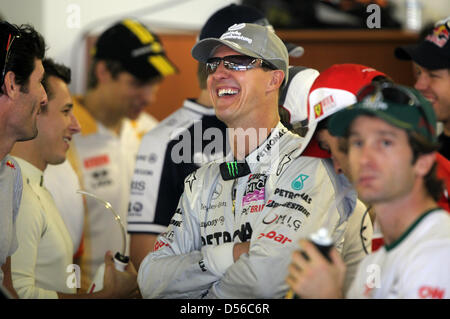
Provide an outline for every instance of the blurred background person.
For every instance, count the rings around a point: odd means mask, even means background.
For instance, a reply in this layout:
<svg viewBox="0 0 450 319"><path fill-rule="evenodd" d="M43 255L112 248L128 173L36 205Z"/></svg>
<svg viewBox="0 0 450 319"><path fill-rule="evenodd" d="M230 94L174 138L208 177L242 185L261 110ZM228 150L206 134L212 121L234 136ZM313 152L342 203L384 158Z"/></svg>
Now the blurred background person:
<svg viewBox="0 0 450 319"><path fill-rule="evenodd" d="M439 152L448 159L450 159L450 17L437 22L429 34L416 45L405 46L396 48L395 52L395 56L402 60L412 60L413 68L416 79L414 87L422 93L432 105L436 114L438 121L442 122L443 126L443 131L438 137L440 145Z"/></svg>
<svg viewBox="0 0 450 319"><path fill-rule="evenodd" d="M88 79L88 91L83 97L79 96L74 98L74 113L80 122L82 132L73 138L74 156L69 158L78 175L83 189L109 202L124 222L126 222L131 180L141 137L156 124L155 120L142 110L152 103L160 83L166 76L176 73L176 68L168 59L158 37L142 24L132 19L124 19L108 28L99 36L92 53L93 59ZM117 251L121 249L123 240L117 223L101 203L91 198L86 198L87 207L86 222L84 231L85 239L82 260L83 287L87 287L101 263L107 250Z"/></svg>

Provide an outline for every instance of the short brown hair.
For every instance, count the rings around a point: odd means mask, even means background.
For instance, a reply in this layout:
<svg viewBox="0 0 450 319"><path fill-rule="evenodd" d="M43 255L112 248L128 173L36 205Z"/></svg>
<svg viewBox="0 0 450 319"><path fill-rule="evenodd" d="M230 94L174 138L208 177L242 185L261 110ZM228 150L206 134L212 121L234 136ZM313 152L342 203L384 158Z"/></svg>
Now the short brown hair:
<svg viewBox="0 0 450 319"><path fill-rule="evenodd" d="M125 70L120 62L115 60L101 60L105 62L105 66L110 73L113 78L115 80L120 73L125 71ZM93 59L90 69L89 68L87 87L88 89L92 89L96 88L98 84L98 80L96 75L95 73L95 69L99 61L101 61L97 59Z"/></svg>

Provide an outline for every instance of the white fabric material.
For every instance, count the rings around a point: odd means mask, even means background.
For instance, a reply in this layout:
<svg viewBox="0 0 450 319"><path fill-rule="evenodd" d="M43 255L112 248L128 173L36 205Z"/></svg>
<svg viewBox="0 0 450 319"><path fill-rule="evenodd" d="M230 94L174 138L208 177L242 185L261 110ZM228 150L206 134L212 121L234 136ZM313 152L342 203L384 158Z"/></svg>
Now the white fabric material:
<svg viewBox="0 0 450 319"><path fill-rule="evenodd" d="M115 212L120 216L122 223L126 228L130 189L130 185L133 174L137 153L142 135L152 128L156 123L149 115L143 113L135 123L129 120L123 120L119 137L114 133L92 118L96 125L96 131L89 134L76 134L73 139L75 152L78 156L78 161L85 190L110 203ZM83 256L83 270L90 280L94 278L96 270L104 261L104 254L110 249L113 253L122 251L123 237L119 226L113 215L105 207L102 203L86 195L87 211L87 228L85 232L85 252ZM125 254L129 255L129 240L127 235L127 244ZM79 118L82 129L84 123Z"/></svg>
<svg viewBox="0 0 450 319"><path fill-rule="evenodd" d="M439 209L428 213L416 225L416 223L391 246L385 246L368 256L362 261L355 279L346 298L387 298L391 299L428 298L450 299L450 217L446 211Z"/></svg>
<svg viewBox="0 0 450 319"><path fill-rule="evenodd" d="M61 214L62 217L71 236L74 245L73 249L74 253L78 250L83 233L84 219L83 197L75 192L81 188L80 183L76 174L70 163L66 160L62 164L56 165L48 165L44 173L44 185L52 195L56 206Z"/></svg>
<svg viewBox="0 0 450 319"><path fill-rule="evenodd" d="M43 172L31 164L19 158L15 158L21 168L23 176L23 195L19 213L16 224L19 247L11 258L11 268L14 287L20 297L28 299L57 298L57 292L70 293L76 293L76 287L70 288L67 284L68 277L71 273L66 268L72 264L73 244L68 231L56 207L52 197L48 191L42 184Z"/></svg>
<svg viewBox="0 0 450 319"><path fill-rule="evenodd" d="M12 157L7 155L0 162L0 246L0 285L2 285L4 276L1 267L6 261L16 250L18 246L16 231L16 225L17 215L19 211L21 196L22 198L22 177L20 167L16 161Z"/></svg>
<svg viewBox="0 0 450 319"><path fill-rule="evenodd" d="M354 208L356 197L352 192L336 205L334 200L343 188L338 179L330 176L334 171L326 160L308 157L299 157L299 147L305 140L295 135L279 124L265 142L245 158L252 172L248 175L225 181L221 175L218 161L204 165L185 179L185 190L181 198L176 212L166 233L158 237L156 246L161 248L146 257L141 264L138 275L138 282L143 298L282 298L288 290L285 280L292 250L298 248L297 241L322 227L329 229L334 242L342 242L347 222L346 218ZM214 254L209 254L215 247L250 241L250 251L228 267L222 276L215 268Z"/></svg>

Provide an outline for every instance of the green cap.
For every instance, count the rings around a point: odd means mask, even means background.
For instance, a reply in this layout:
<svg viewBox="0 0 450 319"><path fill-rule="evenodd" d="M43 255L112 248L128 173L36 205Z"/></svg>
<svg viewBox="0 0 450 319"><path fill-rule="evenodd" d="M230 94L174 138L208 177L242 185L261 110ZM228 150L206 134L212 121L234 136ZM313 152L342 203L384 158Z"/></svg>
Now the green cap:
<svg viewBox="0 0 450 319"><path fill-rule="evenodd" d="M376 84L368 84L359 91L357 103L332 115L330 119L328 127L331 134L337 136L346 136L349 128L354 119L361 115L373 115L380 118L394 126L408 131L415 132L431 143L437 143L436 130L436 116L431 104L415 89L408 87L391 83L386 83Z"/></svg>

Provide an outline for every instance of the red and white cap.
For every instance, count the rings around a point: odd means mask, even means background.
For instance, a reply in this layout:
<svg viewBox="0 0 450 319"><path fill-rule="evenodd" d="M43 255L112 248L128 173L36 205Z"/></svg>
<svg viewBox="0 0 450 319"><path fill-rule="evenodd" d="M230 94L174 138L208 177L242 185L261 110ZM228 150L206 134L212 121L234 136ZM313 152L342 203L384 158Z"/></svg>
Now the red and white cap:
<svg viewBox="0 0 450 319"><path fill-rule="evenodd" d="M335 64L321 73L315 80L311 87L308 99L308 125L313 125L340 110L356 103L359 90L364 86L370 84L375 77L380 76L387 77L387 75L370 67L358 64Z"/></svg>
<svg viewBox="0 0 450 319"><path fill-rule="evenodd" d="M304 141L301 148L303 153L306 155L322 157L317 145L311 141L319 121L326 118L336 112L355 103L357 99L357 95L360 89L364 86L371 83L374 78L378 76L388 77L387 75L381 72L367 66L356 64L336 64L319 74L316 70L308 68L296 66L289 68L289 79L285 87L281 92L279 104L288 114L288 118L284 120L290 124L294 130L299 127L308 127L308 131L304 137ZM308 144L309 146L307 151L303 152Z"/></svg>
<svg viewBox="0 0 450 319"><path fill-rule="evenodd" d="M302 128L307 127L308 121L308 94L315 79L319 76L319 72L317 70L300 66L290 66L288 70L289 74L288 81L280 93L279 104L283 114L280 113L282 123L288 126L290 125L294 131L298 128ZM300 153L304 150L309 143L314 133L315 127L308 126L308 131L303 137Z"/></svg>

